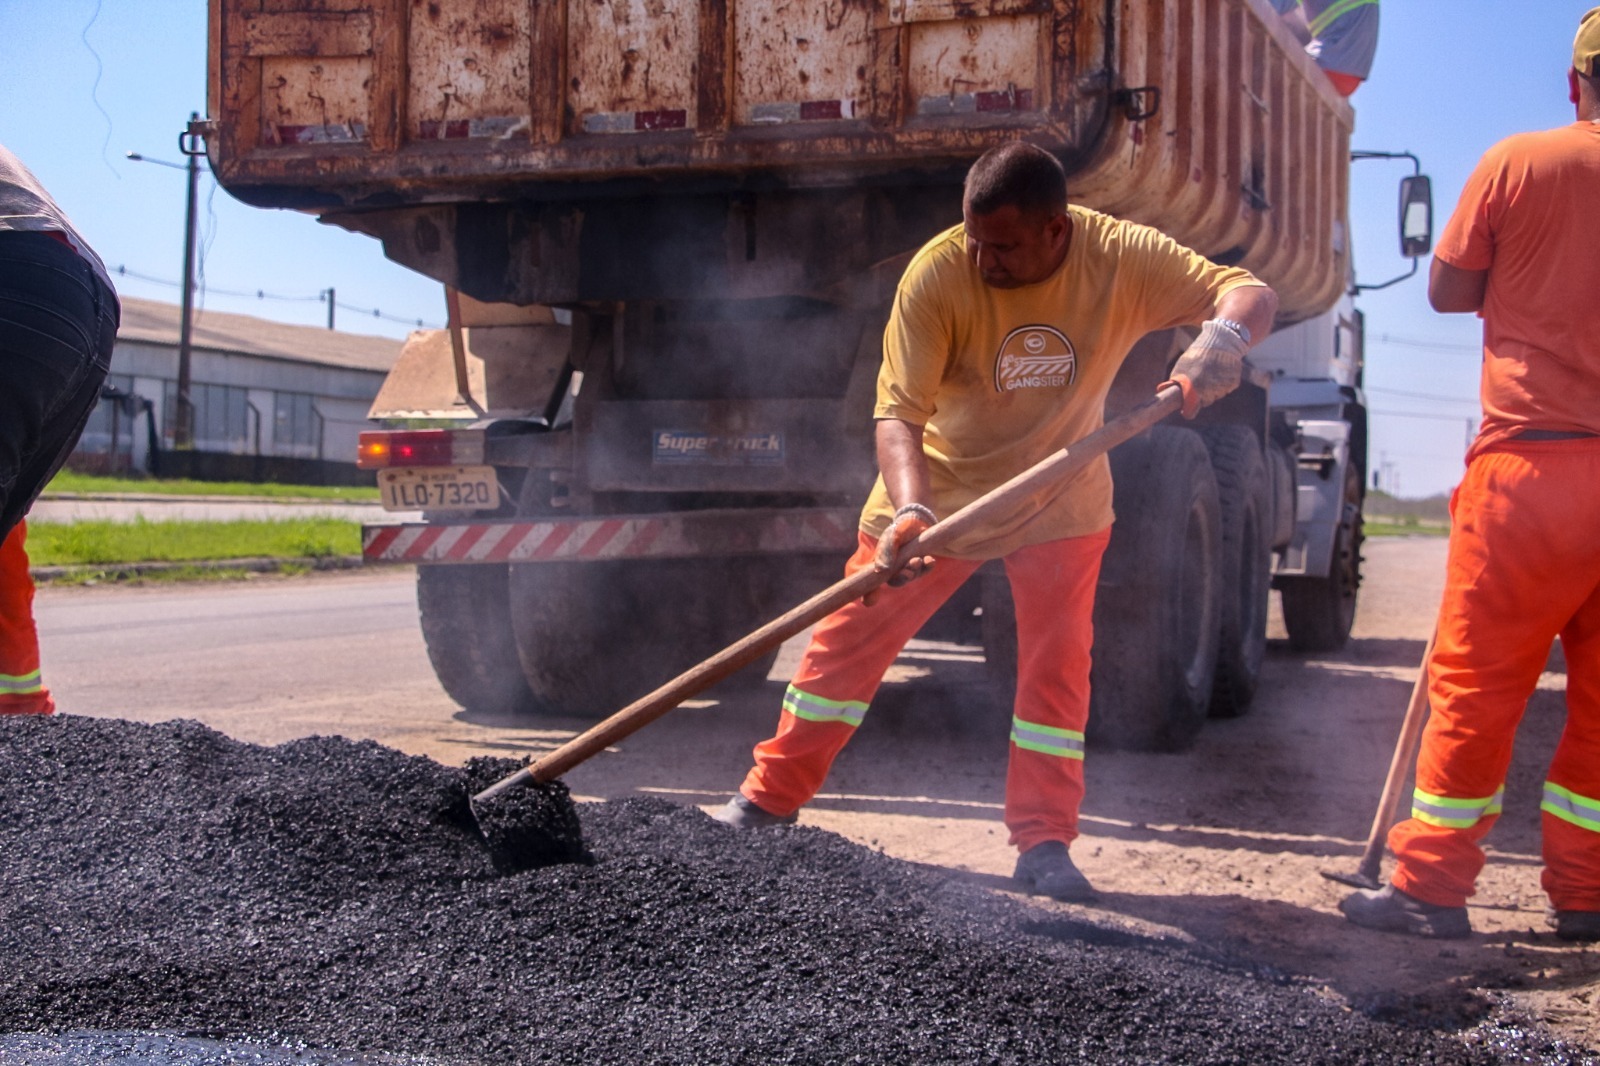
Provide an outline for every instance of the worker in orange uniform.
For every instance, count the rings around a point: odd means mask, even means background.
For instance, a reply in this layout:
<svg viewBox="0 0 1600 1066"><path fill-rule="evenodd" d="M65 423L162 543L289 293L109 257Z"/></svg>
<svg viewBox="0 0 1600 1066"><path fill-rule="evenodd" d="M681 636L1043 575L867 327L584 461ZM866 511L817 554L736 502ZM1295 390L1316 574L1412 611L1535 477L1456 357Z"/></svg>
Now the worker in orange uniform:
<svg viewBox="0 0 1600 1066"><path fill-rule="evenodd" d="M32 610L34 592L25 545L26 525L25 521L18 523L0 542L0 715L49 715L55 711L54 702L42 682L39 645Z"/></svg>
<svg viewBox="0 0 1600 1066"><path fill-rule="evenodd" d="M1430 302L1438 312L1478 312L1483 319L1482 428L1469 452L1465 477L1453 496L1447 579L1428 676L1431 715L1422 738L1411 818L1392 828L1387 842L1399 861L1390 885L1350 895L1340 906L1351 921L1364 926L1439 938L1470 935L1466 904L1485 859L1479 844L1498 818L1515 730L1558 634L1568 665L1567 722L1546 779L1542 805L1544 886L1557 936L1578 941L1600 940L1600 318L1593 303L1600 288L1600 17L1599 6L1582 17L1568 82L1578 121L1562 128L1512 136L1490 149L1475 168L1436 250L1429 283Z"/></svg>
<svg viewBox="0 0 1600 1066"><path fill-rule="evenodd" d="M929 526L1101 425L1106 394L1129 349L1146 333L1207 320L1172 372L1185 386L1188 414L1237 387L1244 353L1271 329L1277 296L1245 270L1218 266L1154 230L1067 204L1064 171L1053 155L1014 141L985 153L966 175L962 223L940 234L919 250L900 282L886 333L875 412L879 476L862 513L857 550L845 569L892 571L904 545ZM755 748L755 762L738 793L715 817L741 828L790 822L820 788L835 757L854 733L889 666L916 631L984 560L1003 558L1016 603L1019 661L1004 815L1011 843L1021 851L1014 878L1023 889L1060 899L1089 900L1094 892L1070 857L1083 789L1083 731L1088 717L1092 605L1099 567L1112 522L1110 469L1103 456L1064 486L1043 490L978 533L955 539L945 555L910 559L866 602L847 605L818 624L784 697L777 734Z"/></svg>
<svg viewBox="0 0 1600 1066"><path fill-rule="evenodd" d="M17 158L0 144L0 713L50 713L54 707L40 680L38 642L32 615L34 588L24 547L23 516L72 450L94 408L109 365L119 319L119 303L104 266L42 186Z"/></svg>
<svg viewBox="0 0 1600 1066"><path fill-rule="evenodd" d="M1379 23L1378 0L1272 0L1273 5L1340 95L1349 97L1369 75L1375 56Z"/></svg>

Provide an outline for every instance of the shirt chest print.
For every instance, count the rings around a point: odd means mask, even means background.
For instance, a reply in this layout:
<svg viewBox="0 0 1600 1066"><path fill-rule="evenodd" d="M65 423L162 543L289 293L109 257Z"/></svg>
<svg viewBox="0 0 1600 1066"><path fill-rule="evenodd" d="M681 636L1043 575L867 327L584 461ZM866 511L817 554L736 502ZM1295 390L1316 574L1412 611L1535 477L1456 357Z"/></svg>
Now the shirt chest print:
<svg viewBox="0 0 1600 1066"><path fill-rule="evenodd" d="M994 384L997 392L1004 394L1014 390L1028 388L1059 389L1072 385L1076 372L1076 353L1071 341L1061 332L1053 327L1035 324L1020 327L1010 332L1001 343L995 357Z"/></svg>

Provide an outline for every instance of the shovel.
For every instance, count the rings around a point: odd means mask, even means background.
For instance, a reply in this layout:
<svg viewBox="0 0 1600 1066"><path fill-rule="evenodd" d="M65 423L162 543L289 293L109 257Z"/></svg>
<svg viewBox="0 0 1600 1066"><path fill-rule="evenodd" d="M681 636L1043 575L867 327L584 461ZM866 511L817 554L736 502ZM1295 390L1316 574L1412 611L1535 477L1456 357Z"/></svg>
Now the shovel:
<svg viewBox="0 0 1600 1066"><path fill-rule="evenodd" d="M757 659L812 624L885 583L893 572L868 567L844 578L560 746L471 797L481 827L487 824L489 812L478 807L522 786L550 786L561 775ZM1182 407L1181 386L1168 381L1159 388L1154 398L1102 426L1075 444L1065 447L921 533L903 548L896 562L901 565L911 558L933 554L962 535L983 528L995 515L1043 488L1066 480L1109 451Z"/></svg>

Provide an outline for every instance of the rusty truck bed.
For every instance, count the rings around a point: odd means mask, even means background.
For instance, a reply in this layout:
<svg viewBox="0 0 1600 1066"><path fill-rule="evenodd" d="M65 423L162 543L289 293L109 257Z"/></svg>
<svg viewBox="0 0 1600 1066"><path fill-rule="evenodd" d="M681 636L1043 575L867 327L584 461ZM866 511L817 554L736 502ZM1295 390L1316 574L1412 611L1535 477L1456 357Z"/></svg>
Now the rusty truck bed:
<svg viewBox="0 0 1600 1066"><path fill-rule="evenodd" d="M1329 307L1346 283L1345 178L1352 114L1263 0L706 0L600 0L534 3L529 0L382 0L353 9L350 0L212 0L209 159L223 187L247 202L337 215L433 204L773 188L833 188L952 182L981 150L1006 138L1026 137L1064 158L1075 201L1154 225L1210 256L1249 267L1278 287L1286 317L1303 317Z"/></svg>

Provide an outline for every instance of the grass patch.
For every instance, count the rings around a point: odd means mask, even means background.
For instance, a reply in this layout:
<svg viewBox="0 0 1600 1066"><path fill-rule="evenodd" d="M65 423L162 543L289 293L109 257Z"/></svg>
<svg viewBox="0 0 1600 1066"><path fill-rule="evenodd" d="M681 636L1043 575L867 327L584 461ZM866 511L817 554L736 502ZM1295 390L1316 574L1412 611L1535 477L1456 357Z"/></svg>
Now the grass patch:
<svg viewBox="0 0 1600 1066"><path fill-rule="evenodd" d="M214 482L193 480L98 476L63 470L46 486L45 493L99 494L112 493L184 496L239 496L367 502L380 499L377 486L316 486L245 482Z"/></svg>
<svg viewBox="0 0 1600 1066"><path fill-rule="evenodd" d="M1421 520L1410 516L1401 518L1364 518L1363 529L1366 536L1432 536L1445 537L1449 535L1450 529L1448 523Z"/></svg>
<svg viewBox="0 0 1600 1066"><path fill-rule="evenodd" d="M256 558L319 558L361 554L360 524L335 518L297 518L268 521L151 521L117 522L98 520L67 523L29 522L27 548L32 566L97 565L143 562L188 562Z"/></svg>

